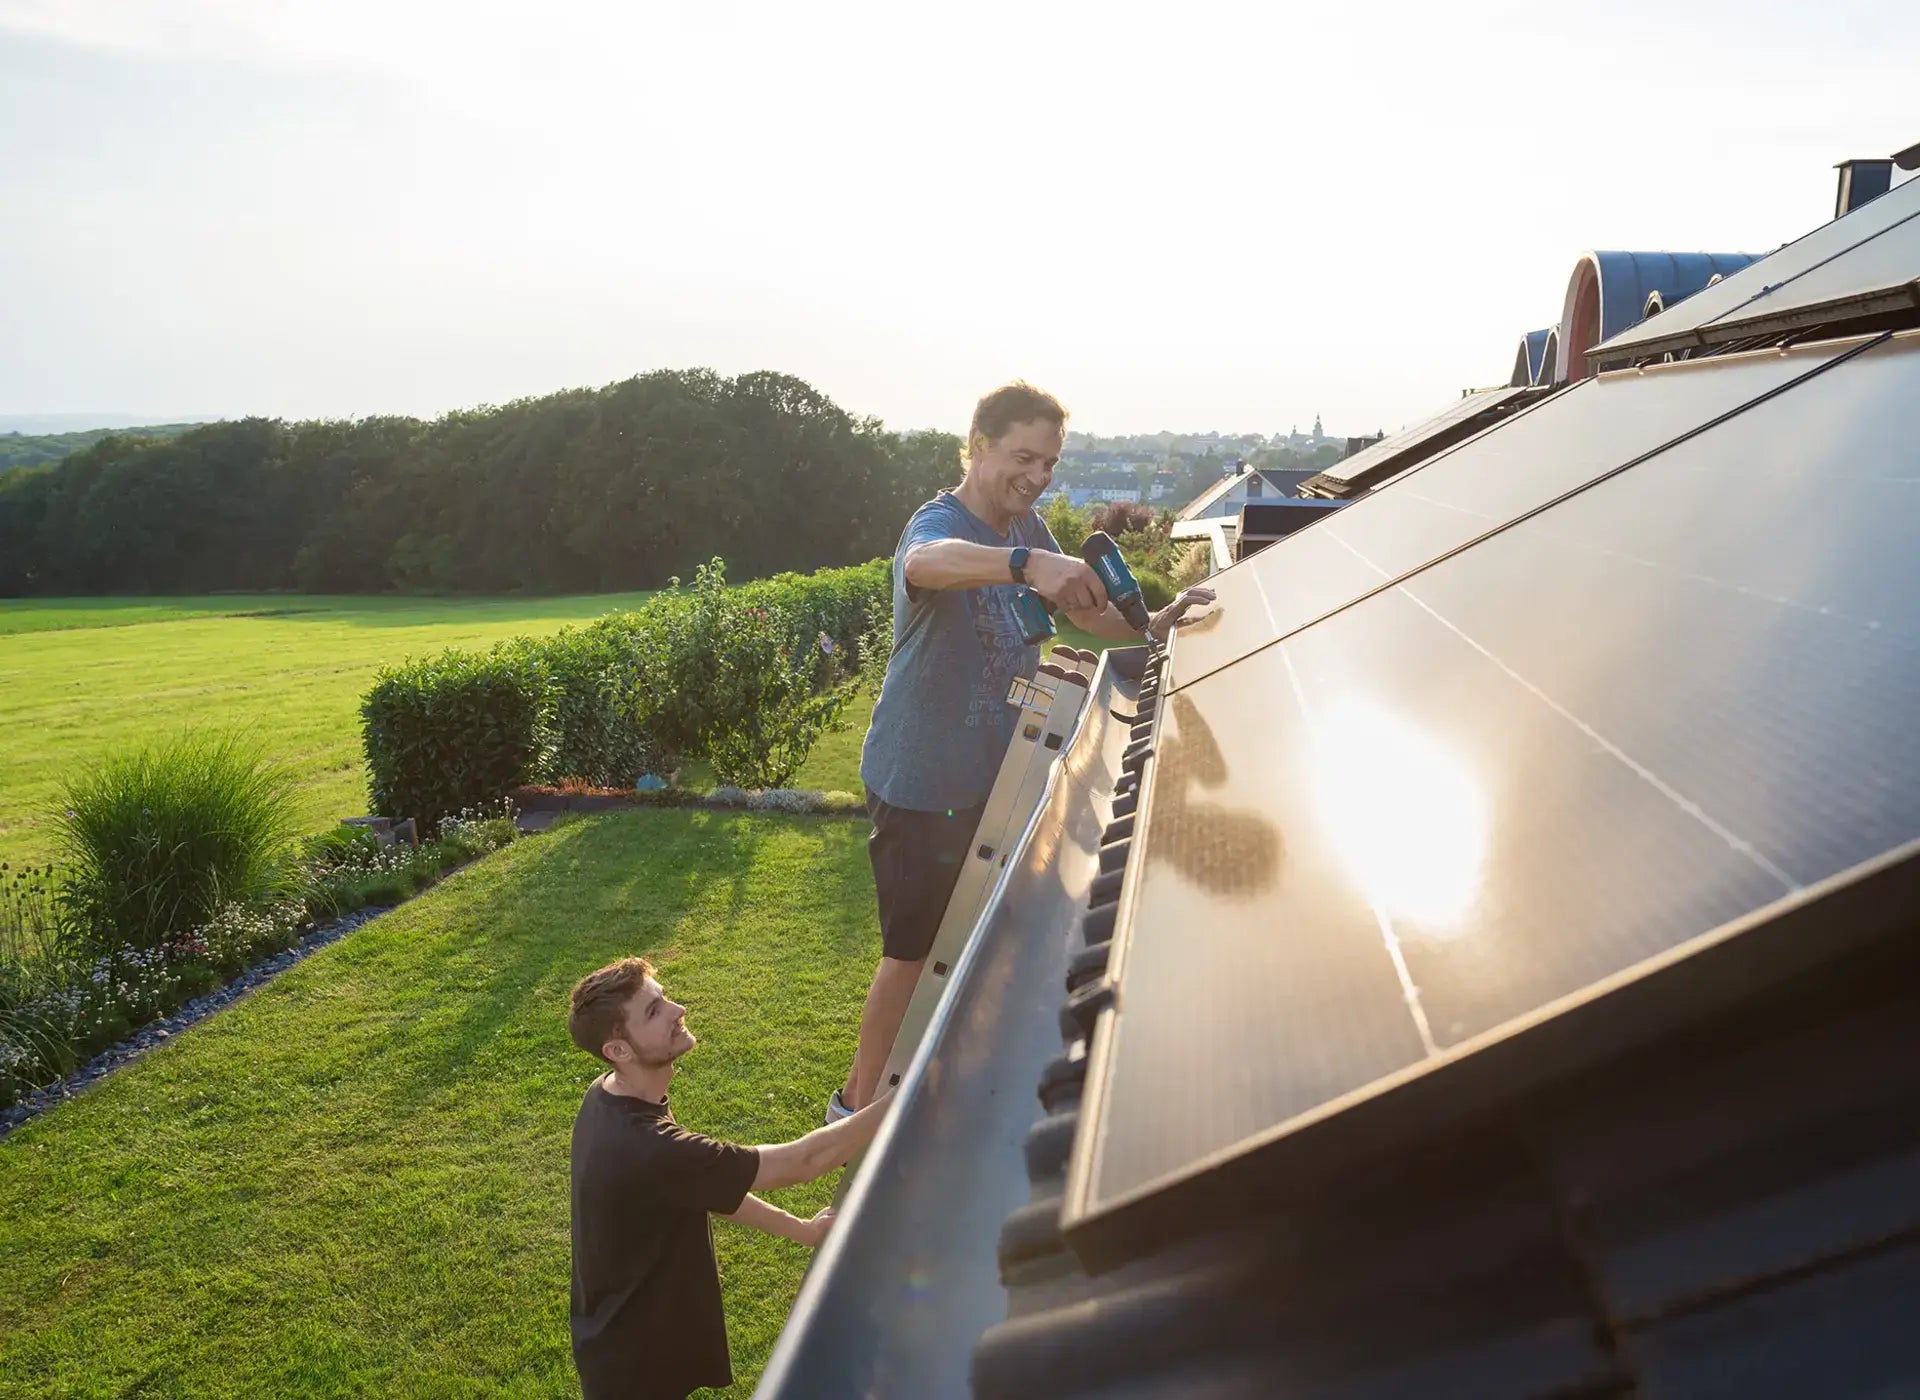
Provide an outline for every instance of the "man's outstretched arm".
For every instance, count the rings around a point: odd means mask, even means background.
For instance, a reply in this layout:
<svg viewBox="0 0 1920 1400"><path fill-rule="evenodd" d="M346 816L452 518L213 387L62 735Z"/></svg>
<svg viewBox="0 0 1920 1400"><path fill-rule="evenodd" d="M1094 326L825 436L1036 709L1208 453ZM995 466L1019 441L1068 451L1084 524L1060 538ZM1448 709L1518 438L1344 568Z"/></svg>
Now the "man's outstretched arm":
<svg viewBox="0 0 1920 1400"><path fill-rule="evenodd" d="M813 1248L819 1245L832 1221L833 1207L826 1207L809 1218L797 1217L750 1193L743 1200L739 1209L721 1217Z"/></svg>
<svg viewBox="0 0 1920 1400"><path fill-rule="evenodd" d="M872 1140L886 1112L891 1097L882 1097L846 1118L790 1142L759 1147L759 1166L750 1190L775 1189L812 1180L844 1164Z"/></svg>

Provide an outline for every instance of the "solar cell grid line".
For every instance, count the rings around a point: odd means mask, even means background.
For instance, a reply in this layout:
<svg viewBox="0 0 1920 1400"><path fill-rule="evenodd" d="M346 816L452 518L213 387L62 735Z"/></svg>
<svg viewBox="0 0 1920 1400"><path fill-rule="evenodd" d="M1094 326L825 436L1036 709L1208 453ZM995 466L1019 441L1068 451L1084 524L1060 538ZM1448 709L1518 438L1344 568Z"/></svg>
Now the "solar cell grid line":
<svg viewBox="0 0 1920 1400"><path fill-rule="evenodd" d="M1910 284L1920 272L1920 221L1920 180L1911 180L1838 219L1829 222L1670 308L1616 335L1588 352L1589 361L1602 363L1732 339L1746 326L1848 291L1865 290L1866 271L1856 274L1846 268L1862 255L1886 272L1890 285Z"/></svg>
<svg viewBox="0 0 1920 1400"><path fill-rule="evenodd" d="M1169 689L1177 690L1424 567L1622 467L1670 445L1873 343L1864 337L1709 361L1686 362L1602 375L1545 399L1353 503L1299 536L1279 542L1213 580L1221 607L1178 630L1169 663Z"/></svg>
<svg viewBox="0 0 1920 1400"><path fill-rule="evenodd" d="M1399 980L1403 1000L1416 1027L1425 1054L1430 1057L1439 1051L1419 990L1407 965L1405 953L1393 924L1393 913L1370 887L1364 892L1382 937L1383 944ZM1313 709L1301 684L1299 674L1286 648L1282 646L1279 651L1290 690L1299 708L1315 748L1325 748L1328 735L1323 725L1316 723Z"/></svg>
<svg viewBox="0 0 1920 1400"><path fill-rule="evenodd" d="M1680 1012L1658 1000L1690 956L1713 955L1709 997L1881 930L1838 892L1920 845L1920 548L1920 452L1908 407L1920 399L1920 333L1873 342L1830 373L1806 379L1178 692L1163 703L1167 770L1150 763L1114 947L1118 1007L1100 1025L1065 1219L1075 1246L1096 1258L1171 1209L1199 1210L1250 1155L1307 1173L1345 1115L1374 1125L1445 1107L1437 1083L1515 1084L1593 1053L1582 1036L1650 1035ZM1911 903L1884 916L1911 933Z"/></svg>

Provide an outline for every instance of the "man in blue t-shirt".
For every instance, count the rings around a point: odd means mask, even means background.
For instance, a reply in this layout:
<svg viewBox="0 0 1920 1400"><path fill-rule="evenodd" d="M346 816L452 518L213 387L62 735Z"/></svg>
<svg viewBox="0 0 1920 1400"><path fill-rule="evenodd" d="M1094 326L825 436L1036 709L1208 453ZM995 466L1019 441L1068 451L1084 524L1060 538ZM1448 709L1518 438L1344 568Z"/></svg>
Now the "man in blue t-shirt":
<svg viewBox="0 0 1920 1400"><path fill-rule="evenodd" d="M893 649L861 760L873 830L868 845L878 894L883 950L862 1018L859 1048L847 1086L830 1102L828 1121L871 1101L1013 732L1018 710L1007 702L1012 678L1034 675L1041 649L1025 643L1013 604L1021 585L1031 587L1083 630L1119 642L1141 637L1111 605L1096 573L1081 559L1064 555L1033 504L1050 483L1064 443L1066 412L1054 397L1017 381L981 398L969 429L964 480L919 508L907 525L893 559ZM1149 630L1161 639L1189 608L1213 600L1211 590L1194 587L1152 617Z"/></svg>

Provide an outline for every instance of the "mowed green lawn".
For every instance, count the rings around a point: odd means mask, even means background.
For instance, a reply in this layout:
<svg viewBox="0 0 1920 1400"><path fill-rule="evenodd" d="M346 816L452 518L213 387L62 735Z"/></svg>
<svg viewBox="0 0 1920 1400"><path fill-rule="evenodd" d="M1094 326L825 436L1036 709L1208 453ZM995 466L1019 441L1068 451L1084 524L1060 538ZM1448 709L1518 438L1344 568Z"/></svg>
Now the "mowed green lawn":
<svg viewBox="0 0 1920 1400"><path fill-rule="evenodd" d="M53 822L62 782L91 759L190 727L237 727L257 733L270 753L288 763L296 776L302 825L316 831L367 809L358 706L377 669L410 656L554 631L641 604L647 593L539 599L398 599L277 595L213 598L0 600L0 861L31 864L53 855ZM872 706L864 697L848 707L843 730L823 736L793 783L798 787L861 793L857 762ZM1059 640L1095 650L1107 645L1068 626Z"/></svg>
<svg viewBox="0 0 1920 1400"><path fill-rule="evenodd" d="M0 1145L0 1395L28 1397L577 1396L568 1349L568 1130L595 1065L568 1044L562 1023L567 989L582 972L628 951L653 957L700 1039L672 1090L681 1122L748 1143L786 1139L810 1130L847 1067L879 938L861 821L655 809L594 818L512 846L351 935ZM799 1245L715 1222L739 1396L749 1394L790 1308L809 1255ZM831 1180L774 1194L787 1209L808 1214L830 1198Z"/></svg>
<svg viewBox="0 0 1920 1400"><path fill-rule="evenodd" d="M8 600L0 603L0 860L29 863L52 854L52 824L61 782L92 758L191 726L241 727L256 731L272 754L289 762L298 780L302 822L316 830L367 809L358 704L380 666L448 647L483 647L510 636L548 633L641 603L647 594L625 594L543 599L413 599L276 596L187 599Z"/></svg>

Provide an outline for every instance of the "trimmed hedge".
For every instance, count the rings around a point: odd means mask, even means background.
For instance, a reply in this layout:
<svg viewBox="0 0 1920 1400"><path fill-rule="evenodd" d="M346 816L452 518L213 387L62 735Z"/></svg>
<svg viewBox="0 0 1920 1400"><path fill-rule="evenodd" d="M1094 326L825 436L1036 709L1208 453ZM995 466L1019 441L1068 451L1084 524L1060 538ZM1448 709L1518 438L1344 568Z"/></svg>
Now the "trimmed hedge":
<svg viewBox="0 0 1920 1400"><path fill-rule="evenodd" d="M553 638L521 644L537 652L549 683L547 696L553 745L545 765L546 773L601 784L631 785L639 774L654 770L663 756L658 745L644 727L648 701L640 684L642 641L629 613L586 628L567 628Z"/></svg>
<svg viewBox="0 0 1920 1400"><path fill-rule="evenodd" d="M551 683L535 646L511 641L482 654L452 650L381 672L361 705L372 808L376 813L418 818L421 830L431 830L441 817L492 802L532 773L546 771L553 751Z"/></svg>
<svg viewBox="0 0 1920 1400"><path fill-rule="evenodd" d="M444 815L498 799L519 784L583 780L593 785L631 787L642 772L663 771L681 758L709 758L719 780L753 788L780 788L797 770L817 736L834 724L858 670L862 638L891 607L891 564L886 560L804 576L789 574L728 588L717 558L691 582L651 598L643 607L547 638L504 642L485 655L451 652L382 672L361 705L373 811L398 818L415 817L427 828Z"/></svg>

